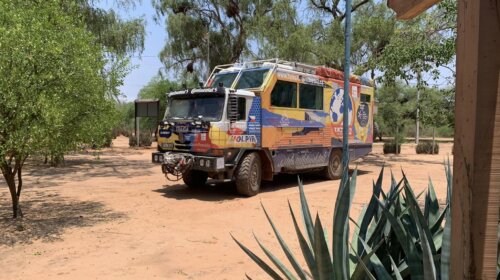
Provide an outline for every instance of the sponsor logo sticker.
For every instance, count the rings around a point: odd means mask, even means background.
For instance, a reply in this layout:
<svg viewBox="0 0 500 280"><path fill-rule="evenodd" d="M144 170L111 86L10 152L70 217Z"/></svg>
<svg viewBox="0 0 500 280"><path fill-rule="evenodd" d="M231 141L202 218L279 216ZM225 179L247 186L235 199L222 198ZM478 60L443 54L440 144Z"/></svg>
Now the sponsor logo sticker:
<svg viewBox="0 0 500 280"><path fill-rule="evenodd" d="M254 135L230 135L228 142L233 143L249 143L256 144L257 142L257 137Z"/></svg>

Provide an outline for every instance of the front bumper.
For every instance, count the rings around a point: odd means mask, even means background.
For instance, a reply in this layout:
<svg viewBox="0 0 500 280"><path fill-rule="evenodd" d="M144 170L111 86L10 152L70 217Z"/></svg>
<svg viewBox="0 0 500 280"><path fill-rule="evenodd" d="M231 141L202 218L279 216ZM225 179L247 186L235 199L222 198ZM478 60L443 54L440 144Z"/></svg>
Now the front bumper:
<svg viewBox="0 0 500 280"><path fill-rule="evenodd" d="M155 152L153 153L152 154L152 161L153 163L157 163L160 164L164 162L164 153L160 152Z"/></svg>
<svg viewBox="0 0 500 280"><path fill-rule="evenodd" d="M217 172L225 170L225 162L224 157L217 157L203 156L193 155L194 162L191 169L209 172ZM158 152L152 153L152 163L162 163L162 170L165 174L164 161L164 153Z"/></svg>

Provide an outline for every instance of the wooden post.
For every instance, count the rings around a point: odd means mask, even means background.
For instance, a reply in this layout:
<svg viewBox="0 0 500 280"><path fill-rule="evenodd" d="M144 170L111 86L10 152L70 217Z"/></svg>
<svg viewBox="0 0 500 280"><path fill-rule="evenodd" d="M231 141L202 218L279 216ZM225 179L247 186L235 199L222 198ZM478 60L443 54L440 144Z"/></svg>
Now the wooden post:
<svg viewBox="0 0 500 280"><path fill-rule="evenodd" d="M452 199L451 279L495 279L497 259L497 236L499 212L500 164L500 0L459 0L458 13L457 63L454 158L454 181Z"/></svg>

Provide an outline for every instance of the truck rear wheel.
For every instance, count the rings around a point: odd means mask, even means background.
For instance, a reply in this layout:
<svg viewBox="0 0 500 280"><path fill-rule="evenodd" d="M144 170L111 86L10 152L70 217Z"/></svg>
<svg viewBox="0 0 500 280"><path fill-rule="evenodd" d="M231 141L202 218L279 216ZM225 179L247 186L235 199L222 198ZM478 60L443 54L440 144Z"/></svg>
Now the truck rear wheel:
<svg viewBox="0 0 500 280"><path fill-rule="evenodd" d="M260 158L258 154L254 152L246 154L241 161L235 175L237 192L242 195L250 197L250 196L254 196L259 193L261 182L262 173L261 166L261 162Z"/></svg>
<svg viewBox="0 0 500 280"><path fill-rule="evenodd" d="M183 174L183 180L186 185L191 188L199 187L204 185L206 183L208 176L209 175L205 172L197 170L189 170Z"/></svg>
<svg viewBox="0 0 500 280"><path fill-rule="evenodd" d="M325 168L323 172L324 173L324 177L329 180L340 179L342 175L342 151L338 149L336 149L331 152L328 164Z"/></svg>

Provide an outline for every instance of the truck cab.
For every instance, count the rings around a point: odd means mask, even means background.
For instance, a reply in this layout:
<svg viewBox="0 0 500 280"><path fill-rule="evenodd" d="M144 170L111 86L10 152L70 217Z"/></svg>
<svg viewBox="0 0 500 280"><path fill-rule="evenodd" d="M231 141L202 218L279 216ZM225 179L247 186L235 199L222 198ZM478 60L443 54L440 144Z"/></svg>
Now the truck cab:
<svg viewBox="0 0 500 280"><path fill-rule="evenodd" d="M330 69L276 60L268 60L216 67L204 87L169 93L165 115L158 128L158 151L152 154L153 162L160 163L167 178L171 180L183 180L188 187L199 187L204 185L209 177L214 179L235 181L238 192L246 196L257 195L262 180L272 180L274 175L280 173L299 173L311 171L320 171L329 179L339 178L342 170L341 162L342 146L341 142L343 114L339 107L342 102L340 71ZM351 147L350 152L352 160L363 156L371 150L373 127L373 89L365 82L354 76L349 110Z"/></svg>

